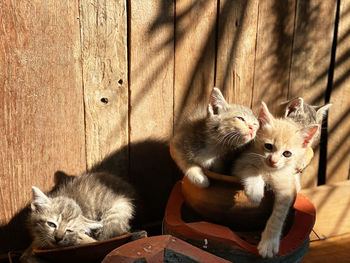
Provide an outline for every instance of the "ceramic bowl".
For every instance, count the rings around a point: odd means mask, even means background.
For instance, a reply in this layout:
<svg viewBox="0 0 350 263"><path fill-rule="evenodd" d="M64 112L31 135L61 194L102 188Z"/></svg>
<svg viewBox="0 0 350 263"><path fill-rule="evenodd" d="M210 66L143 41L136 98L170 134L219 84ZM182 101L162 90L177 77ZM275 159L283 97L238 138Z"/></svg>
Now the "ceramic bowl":
<svg viewBox="0 0 350 263"><path fill-rule="evenodd" d="M72 262L101 262L106 255L114 249L130 241L131 236L130 232L125 234L109 239L81 245L67 247L63 247L51 249L34 249L33 251L35 255L39 257L47 260L51 262L63 262L67 263Z"/></svg>
<svg viewBox="0 0 350 263"><path fill-rule="evenodd" d="M251 202L244 193L243 187L238 177L220 174L203 169L204 172L210 180L210 186L206 188L200 188L196 186L185 177L182 180L182 192L186 204L205 219L218 223L227 225L235 229L244 230L263 229L272 210L274 197L272 191L265 190L265 194L264 197L260 203ZM313 156L313 150L308 148L306 157L306 163L310 162ZM177 160L172 151L172 145L170 145L170 153L176 164Z"/></svg>

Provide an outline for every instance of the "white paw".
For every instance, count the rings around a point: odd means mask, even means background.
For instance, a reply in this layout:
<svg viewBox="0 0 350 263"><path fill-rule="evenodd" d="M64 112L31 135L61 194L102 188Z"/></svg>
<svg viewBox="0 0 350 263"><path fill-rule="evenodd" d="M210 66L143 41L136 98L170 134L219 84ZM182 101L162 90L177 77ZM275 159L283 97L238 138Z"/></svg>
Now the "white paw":
<svg viewBox="0 0 350 263"><path fill-rule="evenodd" d="M258 245L258 250L260 255L264 258L271 258L278 253L280 241L278 237L274 238L265 239L263 236L262 238Z"/></svg>
<svg viewBox="0 0 350 263"><path fill-rule="evenodd" d="M209 180L207 176L205 175L200 167L192 167L187 170L186 175L189 180L198 187L201 188L205 188L209 186Z"/></svg>
<svg viewBox="0 0 350 263"><path fill-rule="evenodd" d="M261 201L264 196L264 188L265 184L262 178L260 177L251 177L246 179L244 183L245 187L245 193L249 199L250 200L257 203L261 202Z"/></svg>

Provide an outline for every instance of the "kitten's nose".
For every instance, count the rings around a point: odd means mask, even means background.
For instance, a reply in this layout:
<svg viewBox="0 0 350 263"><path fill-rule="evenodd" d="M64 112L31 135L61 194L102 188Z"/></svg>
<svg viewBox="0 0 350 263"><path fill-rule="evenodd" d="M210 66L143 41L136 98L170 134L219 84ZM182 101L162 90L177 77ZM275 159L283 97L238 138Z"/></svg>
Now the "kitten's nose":
<svg viewBox="0 0 350 263"><path fill-rule="evenodd" d="M277 163L277 160L274 159L273 156L270 156L268 160L270 165L273 166Z"/></svg>
<svg viewBox="0 0 350 263"><path fill-rule="evenodd" d="M56 243L57 243L63 239L63 234L61 233L56 233L55 238Z"/></svg>
<svg viewBox="0 0 350 263"><path fill-rule="evenodd" d="M249 125L248 127L250 130L250 134L252 137L254 133L254 129L253 126Z"/></svg>

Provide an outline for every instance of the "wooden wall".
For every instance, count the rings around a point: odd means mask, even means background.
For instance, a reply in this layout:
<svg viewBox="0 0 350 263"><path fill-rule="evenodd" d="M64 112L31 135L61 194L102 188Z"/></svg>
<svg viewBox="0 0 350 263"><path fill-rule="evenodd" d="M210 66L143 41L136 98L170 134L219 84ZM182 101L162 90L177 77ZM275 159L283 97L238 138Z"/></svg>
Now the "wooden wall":
<svg viewBox="0 0 350 263"><path fill-rule="evenodd" d="M93 0L59 1L51 0L15 1L5 0L0 2L0 138L1 142L0 161L0 252L23 246L27 241L20 232L12 230L23 224L20 212L31 198L31 184L48 191L53 185L54 173L59 170L78 175L88 169L106 169L130 178L139 190L142 201L141 222L161 220L168 195L178 175L169 156L167 143L178 120L185 111L207 101L208 95L214 84L221 89L230 102L243 104L257 111L263 99L273 111L277 109L279 103L300 95L310 104L321 105L327 102L333 103L322 138L322 148L317 147L315 159L302 176L303 187L311 187L321 183L332 183L347 180L349 176L350 122L350 5L348 0L311 0L307 1L267 0L182 0L136 1L118 0L105 1Z"/></svg>

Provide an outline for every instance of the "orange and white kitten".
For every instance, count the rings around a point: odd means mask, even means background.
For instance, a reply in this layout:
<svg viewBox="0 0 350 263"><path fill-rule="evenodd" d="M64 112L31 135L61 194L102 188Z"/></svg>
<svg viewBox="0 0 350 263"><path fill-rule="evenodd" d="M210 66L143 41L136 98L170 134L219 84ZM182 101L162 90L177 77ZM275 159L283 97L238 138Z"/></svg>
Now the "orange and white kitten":
<svg viewBox="0 0 350 263"><path fill-rule="evenodd" d="M273 210L268 220L258 245L259 254L263 257L272 257L279 252L279 248L280 238L284 222L290 208L295 198L297 190L295 179L295 170L303 160L306 153L306 149L311 143L318 130L318 125L313 125L305 127L301 127L290 119L275 119L270 113L265 103L263 103L258 118L260 125L255 141L235 160L232 171L234 175L240 177L244 186L245 193L251 201L260 202L264 195L264 189L266 185L270 186L274 192L275 198Z"/></svg>

